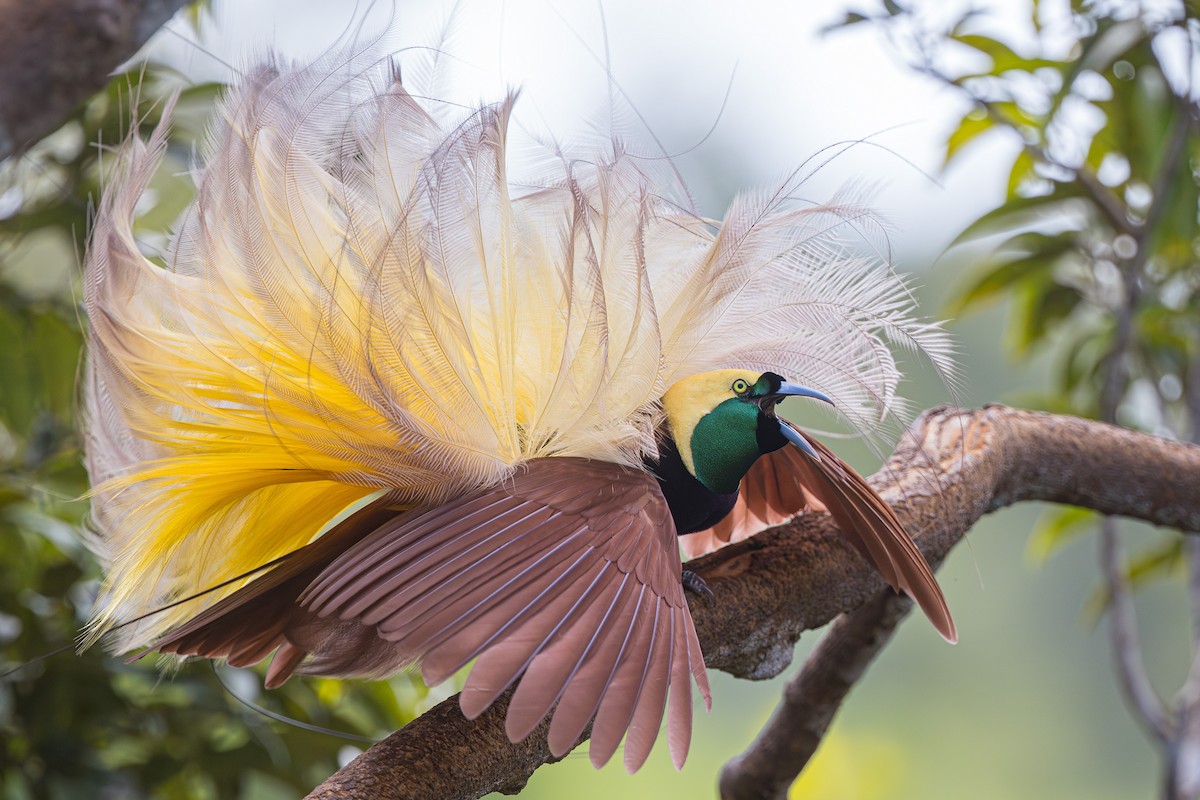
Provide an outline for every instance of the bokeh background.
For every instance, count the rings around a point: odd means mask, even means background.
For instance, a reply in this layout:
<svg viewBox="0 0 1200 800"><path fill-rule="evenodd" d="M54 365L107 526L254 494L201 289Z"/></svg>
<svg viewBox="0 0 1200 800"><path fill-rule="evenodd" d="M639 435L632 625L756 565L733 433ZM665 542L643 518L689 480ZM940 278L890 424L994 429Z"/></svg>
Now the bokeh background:
<svg viewBox="0 0 1200 800"><path fill-rule="evenodd" d="M474 0L457 4L404 0L367 6L295 0L213 1L172 22L133 64L133 71L23 159L0 166L0 581L0 666L6 669L66 643L86 618L98 573L80 542L78 523L87 510L74 421L74 380L79 361L78 276L89 202L101 183L102 165L90 143L118 141L127 127L129 87L139 85L145 108L171 87L187 86L168 166L156 181L139 224L148 247L155 247L187 199L190 150L220 84L270 50L298 59L314 58L358 25L368 32L386 30L388 49L439 45L448 55L441 97L469 104L520 89L517 123L524 132L584 139L593 123L604 125L615 86L628 138L674 158L702 213L718 219L737 190L767 185L807 163L807 195L818 202L850 183L864 188L890 227L887 256L913 279L926 314L948 320L961 348L961 388L954 394L918 363L908 391L918 409L949 401L1069 408L1088 387L1062 388L1063 353L1089 322L1073 318L1018 348L1018 295L997 291L993 302L955 303L993 265L997 235L946 249L971 222L1017 195L1011 174L1023 147L1020 133L999 127L962 134L971 99L918 69L908 30L846 16L849 11L895 17L896 6L869 3ZM1029 503L985 518L938 572L962 638L951 648L921 619L908 620L848 701L811 767L791 791L796 798L1133 798L1156 793L1160 757L1127 712L1117 690L1103 624L1096 625L1097 545L1088 528L1062 542L1060 518ZM282 725L234 698L234 693L283 714L367 737L381 736L454 690L425 688L408 676L366 685L302 678L278 693L262 693L260 674L192 664L162 681L154 664L127 665L96 651L60 654L0 678L0 797L290 797L302 793L366 745ZM691 758L679 774L661 747L637 776L627 776L617 760L597 773L580 753L536 773L524 795L533 798L713 796L719 766L747 745L771 712L786 677L753 684L715 674L713 713L698 716ZM1182 683L1192 652L1181 559L1162 560L1136 595L1148 672L1167 696ZM1070 59L1069 4L992 0L967 24L1025 54L1046 48ZM995 67L995 59L966 44L945 49L939 67L960 75ZM1125 537L1133 552L1165 552L1175 535L1129 524ZM1123 406L1121 421L1171 435L1169 422L1134 400ZM1173 3L1090 7L1115 19L1182 12ZM962 5L927 2L920 18L931 27L957 20ZM866 448L848 441L837 448L866 473L879 463ZM1096 121L1081 110L1075 135L1086 152ZM796 666L821 635L810 631L796 648ZM946 167L947 140L957 134L962 147ZM1191 62L1172 55L1181 75L1190 78Z"/></svg>

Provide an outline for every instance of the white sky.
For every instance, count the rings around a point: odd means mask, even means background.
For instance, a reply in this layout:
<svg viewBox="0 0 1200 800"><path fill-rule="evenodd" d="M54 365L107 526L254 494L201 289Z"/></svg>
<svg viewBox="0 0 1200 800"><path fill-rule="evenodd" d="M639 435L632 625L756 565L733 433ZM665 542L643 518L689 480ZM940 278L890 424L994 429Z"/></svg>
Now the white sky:
<svg viewBox="0 0 1200 800"><path fill-rule="evenodd" d="M613 76L671 154L697 147L677 161L704 214L720 217L733 191L769 185L825 146L869 136L880 146L857 146L827 166L809 183L811 199L824 199L849 180L879 187L872 204L896 227L892 239L902 268L921 272L962 226L999 201L1015 142L986 137L950 172L939 176L940 144L963 107L961 99L906 70L880 37L864 25L822 37L818 31L855 4L799 0L726 2L467 0L460 2L446 50L457 59L448 98L467 103L498 99L509 88L521 89L516 118L520 125L551 130L559 139L581 130L607 108L607 80L603 60L606 28ZM435 44L453 5L435 0L398 0L364 9L353 4L267 0L234 3L217 0L203 28L202 45L222 60L241 65L269 48L300 59L315 56L331 45L352 20L368 16L367 31L389 28L388 45L395 48ZM197 79L228 77L221 65L176 36L160 35L153 47L154 57L169 60ZM717 118L732 76L729 101ZM1007 4L1009 28L1017 4Z"/></svg>

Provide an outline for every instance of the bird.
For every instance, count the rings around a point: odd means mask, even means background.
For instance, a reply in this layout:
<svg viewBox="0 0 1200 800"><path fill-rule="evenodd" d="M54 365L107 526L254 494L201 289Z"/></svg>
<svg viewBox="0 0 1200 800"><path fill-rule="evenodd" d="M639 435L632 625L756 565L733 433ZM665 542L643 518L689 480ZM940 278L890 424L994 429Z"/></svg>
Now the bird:
<svg viewBox="0 0 1200 800"><path fill-rule="evenodd" d="M867 431L903 409L896 348L925 354L940 370L953 371L953 344L942 327L919 316L907 284L884 262L850 253L845 237L873 217L848 197L813 206L798 201L796 172L771 189L742 193L719 221L693 211L680 188L617 136L588 151L550 143L532 178L513 177L508 156L516 95L466 109L421 98L390 59L337 50L305 65L270 57L248 70L221 100L195 169L196 192L162 252L143 252L134 219L168 147L170 109L147 139L134 133L114 154L85 259L83 293L88 325L83 387L85 462L92 485L89 542L106 570L85 643L105 640L116 652L212 658L240 667L271 659L265 684L275 688L294 674L376 678L416 664L431 685L472 664L459 698L464 715L475 718L511 688L505 731L516 743L549 717L548 746L556 756L567 753L591 724L590 760L601 767L625 740L624 765L632 773L645 763L666 717L670 755L680 769L691 741L694 683L708 708L712 697L687 594L721 599L682 563L680 544L700 552L806 512L829 511L849 542L896 588L912 596L946 640L957 635L934 574L894 513L863 478L818 440L777 413L780 402L818 403Z"/></svg>

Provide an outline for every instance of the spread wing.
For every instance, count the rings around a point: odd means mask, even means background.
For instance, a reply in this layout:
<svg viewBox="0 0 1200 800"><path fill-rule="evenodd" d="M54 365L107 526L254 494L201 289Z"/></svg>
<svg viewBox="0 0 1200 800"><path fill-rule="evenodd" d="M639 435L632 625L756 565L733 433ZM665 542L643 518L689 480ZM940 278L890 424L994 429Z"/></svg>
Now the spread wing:
<svg viewBox="0 0 1200 800"><path fill-rule="evenodd" d="M481 714L509 685L517 684L505 721L509 738L519 742L552 712L548 744L557 756L570 750L593 718L591 760L598 766L608 761L628 731L624 760L628 770L637 770L648 756L666 712L672 759L681 766L690 743L693 676L708 703L709 693L701 652L683 591L675 531L665 499L650 474L605 462L555 458L533 460L502 485L390 520L363 536L353 524L341 531L348 545L332 560L319 539L284 565L287 574L269 574L166 638L157 648L166 652L258 660L280 647L268 677L277 684L294 670L331 675L377 673L418 661L428 682L439 683L476 658L459 701L468 718ZM290 612L266 620L256 609L277 607L272 598L289 595ZM237 604L243 593L254 602Z"/></svg>
<svg viewBox="0 0 1200 800"><path fill-rule="evenodd" d="M819 462L810 458L797 447L787 446L759 458L740 484L738 502L731 513L713 528L684 537L684 552L691 556L717 549L727 542L746 538L767 528L784 522L805 510L829 510L846 539L868 560L891 586L912 596L942 636L952 642L957 640L956 629L941 590L927 562L892 510L859 474L818 441L781 419L782 423L804 438L820 456ZM697 537L693 544L685 541Z"/></svg>

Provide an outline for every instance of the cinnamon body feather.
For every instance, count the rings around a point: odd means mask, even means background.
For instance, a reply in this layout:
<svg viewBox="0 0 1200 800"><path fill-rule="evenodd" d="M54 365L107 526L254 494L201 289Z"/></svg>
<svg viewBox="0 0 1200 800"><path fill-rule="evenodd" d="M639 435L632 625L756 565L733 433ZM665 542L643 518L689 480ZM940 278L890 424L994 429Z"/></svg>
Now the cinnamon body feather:
<svg viewBox="0 0 1200 800"><path fill-rule="evenodd" d="M844 253L840 234L864 212L851 204L799 209L790 203L792 183L738 197L720 222L681 209L622 149L558 157L554 173L532 185L510 181L505 160L513 98L454 116L422 104L386 69L347 55L295 70L268 63L251 72L222 102L203 154L195 200L178 224L162 266L141 253L131 230L135 208L163 154L167 132L127 142L98 212L84 275L88 332L86 463L92 480L97 549L108 568L90 635L111 633L118 650L149 646L252 663L277 650L272 683L297 670L330 674L381 674L418 661L437 680L478 656L462 703L475 714L524 672L539 679L521 682L510 713L510 735L519 738L555 707L555 752L568 750L589 720L597 718L593 759L606 760L628 729L627 767L641 764L667 709L676 762L687 752L693 675L707 695L702 660L680 586L673 525L646 465L657 459L665 390L686 376L717 369L776 370L832 396L847 419L868 430L899 406L895 345L919 349L948 372L952 350L943 331L915 317L907 288L889 269ZM282 565L130 624L135 618L293 553Z"/></svg>

